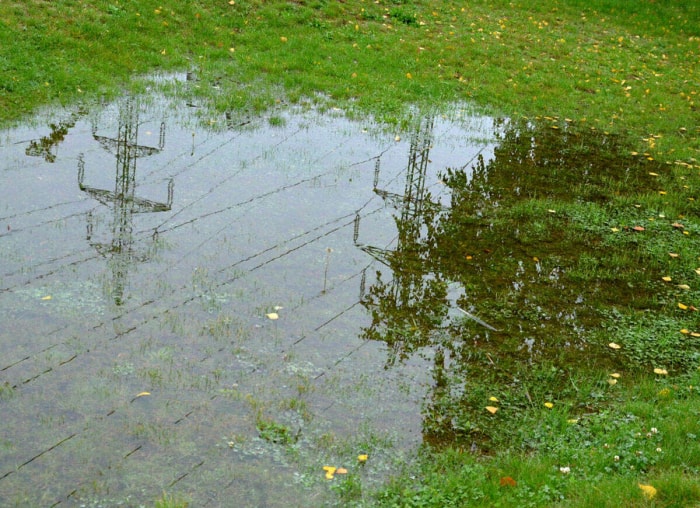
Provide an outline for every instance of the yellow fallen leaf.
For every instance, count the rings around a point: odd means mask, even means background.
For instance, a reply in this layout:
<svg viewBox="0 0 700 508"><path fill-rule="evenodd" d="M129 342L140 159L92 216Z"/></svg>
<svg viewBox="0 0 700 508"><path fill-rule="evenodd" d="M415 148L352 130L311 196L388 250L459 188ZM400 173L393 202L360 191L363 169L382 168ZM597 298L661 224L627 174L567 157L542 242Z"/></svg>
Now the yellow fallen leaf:
<svg viewBox="0 0 700 508"><path fill-rule="evenodd" d="M492 406L486 406L485 409L492 414L495 414L499 409L498 407Z"/></svg>
<svg viewBox="0 0 700 508"><path fill-rule="evenodd" d="M611 231L615 233L621 231L618 228L614 227L613 228L612 226Z"/></svg>
<svg viewBox="0 0 700 508"><path fill-rule="evenodd" d="M327 473L325 473L325 478L329 480L333 479L337 468L333 466L323 466L323 470Z"/></svg>
<svg viewBox="0 0 700 508"><path fill-rule="evenodd" d="M346 468L340 467L335 471L335 474L347 474L348 472L348 470Z"/></svg>
<svg viewBox="0 0 700 508"><path fill-rule="evenodd" d="M680 302L678 304L678 308L682 310L687 310L688 308L688 306Z"/></svg>
<svg viewBox="0 0 700 508"><path fill-rule="evenodd" d="M611 378L610 377L607 381L610 386L617 384L617 379Z"/></svg>
<svg viewBox="0 0 700 508"><path fill-rule="evenodd" d="M406 73L406 78L408 79L412 79L412 74L410 73Z"/></svg>
<svg viewBox="0 0 700 508"><path fill-rule="evenodd" d="M47 300L51 300L52 298L52 296L48 295L43 297L40 299L45 301Z"/></svg>
<svg viewBox="0 0 700 508"><path fill-rule="evenodd" d="M613 349L617 350L621 348L621 346L619 344L612 342L607 345L612 349Z"/></svg>
<svg viewBox="0 0 700 508"><path fill-rule="evenodd" d="M679 332L683 334L688 334L690 333L689 330L684 328L684 329L679 330L681 331Z"/></svg>
<svg viewBox="0 0 700 508"><path fill-rule="evenodd" d="M651 499L655 497L657 493L657 489L654 487L650 485L638 484L639 487L642 491L647 499Z"/></svg>
<svg viewBox="0 0 700 508"><path fill-rule="evenodd" d="M700 333L698 332L690 332L690 335L693 337L700 337Z"/></svg>
<svg viewBox="0 0 700 508"><path fill-rule="evenodd" d="M489 401L496 402L500 401L496 398L497 397L492 396L489 399Z"/></svg>
<svg viewBox="0 0 700 508"><path fill-rule="evenodd" d="M150 392L144 391L137 394L136 397L137 398L145 396L150 396L151 394Z"/></svg>
<svg viewBox="0 0 700 508"><path fill-rule="evenodd" d="M266 313L266 317L271 320L275 320L279 319L279 315L276 312Z"/></svg>
<svg viewBox="0 0 700 508"><path fill-rule="evenodd" d="M666 276L662 277L662 280L666 282L671 282L672 280L673 279L669 276Z"/></svg>
<svg viewBox="0 0 700 508"><path fill-rule="evenodd" d="M554 404L550 402L545 402L544 405L546 407L549 409L553 408L553 406Z"/></svg>
<svg viewBox="0 0 700 508"><path fill-rule="evenodd" d="M281 42L286 43L288 41L287 37L281 36L280 39Z"/></svg>
<svg viewBox="0 0 700 508"><path fill-rule="evenodd" d="M622 376L618 373L612 373L611 372L610 377L617 379L618 379Z"/></svg>
<svg viewBox="0 0 700 508"><path fill-rule="evenodd" d="M661 375L667 375L668 373L666 369L660 368L654 368L653 372L656 374Z"/></svg>
<svg viewBox="0 0 700 508"><path fill-rule="evenodd" d="M366 462L368 459L368 455L366 454L359 454L357 458L359 462Z"/></svg>
<svg viewBox="0 0 700 508"><path fill-rule="evenodd" d="M679 254L671 252L669 252L669 256L672 258L678 258L679 256Z"/></svg>
<svg viewBox="0 0 700 508"><path fill-rule="evenodd" d="M571 424L575 424L578 423L579 420L577 419L569 419L568 418L567 423Z"/></svg>

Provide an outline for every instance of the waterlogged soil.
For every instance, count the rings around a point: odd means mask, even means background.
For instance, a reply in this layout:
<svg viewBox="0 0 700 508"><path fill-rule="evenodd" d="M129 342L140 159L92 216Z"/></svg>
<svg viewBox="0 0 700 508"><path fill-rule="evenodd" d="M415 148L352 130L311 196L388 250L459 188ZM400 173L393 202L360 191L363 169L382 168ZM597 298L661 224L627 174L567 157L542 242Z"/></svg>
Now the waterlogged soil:
<svg viewBox="0 0 700 508"><path fill-rule="evenodd" d="M165 491L203 506L318 506L366 491L396 470L423 441L479 440L483 403L473 398L500 384L514 383L542 365L572 365L606 356L589 346L587 332L598 324L601 303L645 300L641 288L616 288L614 277L591 284L566 276L592 246L586 239L577 244L546 224L558 212L545 206L495 220L495 211L534 199L603 203L611 181L624 181L627 190L648 186L644 161L620 155L614 139L601 134L577 134L564 125L494 120L455 106L447 115L416 111L414 124L401 131L366 120L348 120L342 113L295 105L255 116L209 114L190 104L153 95L47 113L28 125L0 132L0 412L0 503L4 506L148 506ZM323 466L344 467L348 472L327 480Z"/></svg>

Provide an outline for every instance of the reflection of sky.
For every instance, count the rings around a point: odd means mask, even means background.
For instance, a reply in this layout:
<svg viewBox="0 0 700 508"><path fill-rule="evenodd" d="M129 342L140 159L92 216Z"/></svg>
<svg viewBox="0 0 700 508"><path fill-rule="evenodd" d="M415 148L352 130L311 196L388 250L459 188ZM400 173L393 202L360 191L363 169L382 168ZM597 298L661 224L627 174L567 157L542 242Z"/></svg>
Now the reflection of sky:
<svg viewBox="0 0 700 508"><path fill-rule="evenodd" d="M0 322L13 322L13 327L0 329L3 381L40 389L46 414L59 411L50 401L85 391L80 387L93 383L121 357L137 364L149 355L129 356L129 351L150 351L143 341L176 348L184 377L196 379L214 369L222 369L224 380L269 397L298 381L299 372L312 376L316 387L309 401L319 429L336 428L349 432L364 421L390 432L398 418L403 422L402 440L409 445L420 441L420 395L398 390L401 384L417 389L430 378L419 358L411 361L399 372L385 372L381 344L362 342L357 335L368 319L359 303L360 285L378 269L388 270L355 244L356 215L361 217L357 243L390 248L397 237L393 216L399 212L373 191L376 161L380 159L377 189L402 195L411 133L401 135L335 115L279 113L284 125L272 128L263 117L239 128L211 133L175 105L156 100L140 110L138 144L158 148L161 122L165 122L164 150L136 160L135 195L144 200L166 203L168 182L173 179L173 201L171 210L130 215L134 249L143 255L131 257L122 309L110 305L112 258L94 248L95 243L110 245L114 234L114 210L78 189L79 159L84 166L84 185L97 189L115 189L115 157L93 137L118 137L119 102L78 118L60 143L52 148L55 162L25 155L29 142L51 133L49 127L21 128L0 133ZM468 167L479 153L488 160L492 153L489 118L437 119L434 123L426 184L434 202L449 205L449 194L436 175L442 169ZM201 330L215 317L235 321L245 339L235 355ZM35 443L24 451L0 460L0 475L56 444L39 433ZM101 433L110 434L109 423L86 416L84 421L64 430L82 436L86 428L99 442ZM14 433L21 433L23 416L31 416L21 396L11 402L17 422ZM183 404L179 386L166 384L160 389ZM218 395L220 386L200 389L202 399ZM273 323L263 316L277 305L280 319ZM108 399L100 405L119 408L121 401ZM44 360L46 350L63 353ZM210 448L218 436L208 436Z"/></svg>

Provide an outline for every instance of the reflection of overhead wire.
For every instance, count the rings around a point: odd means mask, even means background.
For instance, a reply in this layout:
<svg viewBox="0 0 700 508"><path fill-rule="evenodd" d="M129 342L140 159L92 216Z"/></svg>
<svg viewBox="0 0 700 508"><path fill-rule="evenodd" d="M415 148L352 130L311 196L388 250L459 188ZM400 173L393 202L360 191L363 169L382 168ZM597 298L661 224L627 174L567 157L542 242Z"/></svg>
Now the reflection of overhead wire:
<svg viewBox="0 0 700 508"><path fill-rule="evenodd" d="M289 245L288 249L273 258L267 259L261 259L259 264L249 270L248 273L284 257L293 252L354 224L354 217L360 215L365 217L383 210L382 206L371 211L367 211L367 207L377 198L373 196L357 210L336 218L296 236L284 240L276 245L257 252L252 256L237 262L239 264L261 256L284 245ZM191 297L174 303L162 312L153 313L125 331L117 332L114 336L91 343L90 349L72 356L72 360L104 345L109 341L117 338L139 329L146 323L155 319L162 319L169 311L193 301L196 297ZM85 426L82 430L69 434L70 430L66 430L68 436L31 458L29 462L52 450L78 435L91 430L94 426ZM338 358L320 374L316 378L323 376L368 343L363 341L357 347ZM314 332L318 332L340 317L357 307L358 301L343 309L330 319L315 327ZM181 415L173 424L177 424L183 421L200 408L201 404L196 404ZM200 461L189 469L186 473L177 477L172 483L178 482L205 462ZM128 406L124 403L113 407L105 416L110 416ZM290 245L297 240L318 232L299 245ZM232 282L238 278L234 277L221 282L217 287L221 287ZM123 456L124 460L141 447L141 446L137 446ZM235 265L230 265L220 271L231 269ZM45 373L40 373L34 380ZM141 305L136 308L142 308L146 305ZM216 394L208 399L216 398ZM358 276L362 271L352 277ZM57 365L54 370L61 366ZM118 316L122 318L125 314Z"/></svg>
<svg viewBox="0 0 700 508"><path fill-rule="evenodd" d="M171 215L164 221L154 228L156 232L165 224L181 213L190 208L215 192L223 184L238 176L242 170L232 172L232 173L212 187L206 192L182 207L178 211ZM302 129L300 128L295 131L271 147L276 148L287 141L292 137L299 133ZM216 151L221 147L216 147L206 155L208 155ZM254 160L263 156L261 153ZM230 140L225 143L231 142Z"/></svg>

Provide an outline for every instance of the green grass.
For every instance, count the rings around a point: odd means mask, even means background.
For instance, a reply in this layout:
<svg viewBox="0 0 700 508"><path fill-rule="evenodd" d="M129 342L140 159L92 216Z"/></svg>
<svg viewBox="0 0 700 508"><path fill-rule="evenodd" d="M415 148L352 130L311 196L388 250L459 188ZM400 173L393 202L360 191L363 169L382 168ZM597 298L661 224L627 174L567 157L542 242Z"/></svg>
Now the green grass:
<svg viewBox="0 0 700 508"><path fill-rule="evenodd" d="M128 0L81 2L65 0L47 3L36 0L29 2L8 1L0 4L0 121L17 120L42 105L119 92L133 76L156 71L195 71L201 80L199 91L219 109L266 108L278 101L324 96L327 103L396 120L403 116L407 104L430 104L467 100L509 116L549 116L631 136L636 150L662 160L692 164L698 153L697 109L700 9L691 3L584 1L575 0L514 2L497 1L459 2L397 1L295 2L243 0L229 2Z"/></svg>
<svg viewBox="0 0 700 508"><path fill-rule="evenodd" d="M4 126L27 119L42 106L93 100L144 87L135 77L155 72L192 72L197 81L184 92L208 107L207 114L256 112L287 102L314 101L321 107L339 106L352 115L373 115L385 122L410 127L409 105L433 107L466 100L489 112L515 119L496 153L500 165L476 168L473 180L457 173L444 176L455 197L453 212L434 232L437 249L427 251L433 268L474 291L477 312L500 328L507 323L540 323L539 336L555 336L550 344L573 342L586 351L586 362L565 348L523 370L520 338L500 336L473 349L455 346L452 336L436 338L404 323L393 328L399 359L428 343L451 351L458 367L437 377L444 386L466 386L463 392L437 388L424 406L425 438L441 447L425 446L419 469L401 470L384 490L368 493L359 475L333 485L347 503L388 506L691 506L700 504L698 422L698 343L695 310L700 247L699 178L700 8L692 2L588 0L476 1L258 1L92 0L0 2L0 121ZM286 426L259 418L258 429L263 439L286 442L292 438ZM503 283L520 269L537 290L526 298ZM588 306L571 321L564 320L577 293L564 290L553 280L583 293ZM549 149L530 162L518 154L533 138ZM520 196L498 195L499 207L478 197L518 187ZM155 386L162 382L157 368L138 372ZM164 494L155 506L183 506L187 504ZM600 169L584 179L577 171L590 162ZM639 483L657 488L654 499L646 499ZM411 317L427 325L435 317L428 311ZM283 117L272 115L269 125L283 128ZM474 335L474 323L466 322L460 331ZM555 173L543 161L560 161ZM482 408L496 404L500 409L493 415ZM453 239L478 239L480 247ZM0 388L0 398L12 397L11 390ZM653 374L654 367L668 370L668 375ZM411 334L414 345L399 342ZM367 338L381 338L375 329Z"/></svg>
<svg viewBox="0 0 700 508"><path fill-rule="evenodd" d="M437 506L694 506L700 503L700 487L696 481L700 456L700 436L697 426L700 373L696 372L674 380L620 377L616 384L605 389L603 394L592 392L587 397L586 413L578 414L575 408L557 403L552 409L537 406L519 415L508 449L486 457L471 454L469 448L451 448L435 453L428 451L417 479L402 473L367 505L404 507ZM652 500L647 499L639 485L652 485L658 491ZM493 417L505 418L507 407Z"/></svg>

